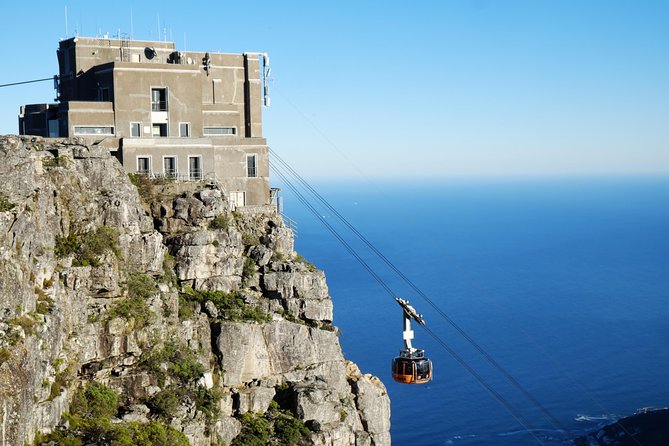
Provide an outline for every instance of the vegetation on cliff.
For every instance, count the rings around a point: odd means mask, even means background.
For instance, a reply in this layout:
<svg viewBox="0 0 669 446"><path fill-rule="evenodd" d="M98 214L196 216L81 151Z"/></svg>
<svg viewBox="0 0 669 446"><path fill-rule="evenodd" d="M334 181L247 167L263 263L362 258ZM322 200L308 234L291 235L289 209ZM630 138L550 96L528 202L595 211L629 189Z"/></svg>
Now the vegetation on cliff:
<svg viewBox="0 0 669 446"><path fill-rule="evenodd" d="M67 427L57 429L48 434L43 435L38 433L32 445L37 446L50 446L54 444L64 446L81 446L93 444L105 444L113 446L190 446L189 442L183 433L159 421L151 421L147 423L131 422L120 422L117 418L119 406L119 395L113 390L96 382L91 382L84 388L78 389L73 396L69 412L62 415Z"/></svg>
<svg viewBox="0 0 669 446"><path fill-rule="evenodd" d="M383 385L362 374L351 379L333 325L333 308L323 273L293 252L293 235L274 208L230 210L225 191L214 185L155 180L127 174L105 149L83 146L78 142L0 137L0 173L6 180L0 186L0 396L3 406L0 416L5 435L0 445L183 445L204 446L228 444L326 445L336 437L341 444L381 445L389 443L389 402Z"/></svg>

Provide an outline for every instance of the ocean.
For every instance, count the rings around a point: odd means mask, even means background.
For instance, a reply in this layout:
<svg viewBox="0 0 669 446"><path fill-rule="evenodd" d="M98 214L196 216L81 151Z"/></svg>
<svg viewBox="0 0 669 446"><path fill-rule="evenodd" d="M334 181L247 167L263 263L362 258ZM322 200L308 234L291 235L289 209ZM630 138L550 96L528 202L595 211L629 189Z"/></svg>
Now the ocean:
<svg viewBox="0 0 669 446"><path fill-rule="evenodd" d="M497 399L416 323L414 347L423 348L434 365L434 380L427 385L403 385L391 381L390 363L402 347L402 311L391 297L300 202L285 184L281 185L285 214L297 222L296 250L326 274L344 354L362 369L383 379L391 399L391 435L395 445L563 445L575 437L643 407L667 407L669 400L669 177L602 177L592 178L415 181L410 180L313 183L314 188L508 373L531 397L513 385L425 301L349 234L325 208L318 213L335 227L397 295L409 300L426 319L428 327L450 348L456 352L493 391Z"/></svg>

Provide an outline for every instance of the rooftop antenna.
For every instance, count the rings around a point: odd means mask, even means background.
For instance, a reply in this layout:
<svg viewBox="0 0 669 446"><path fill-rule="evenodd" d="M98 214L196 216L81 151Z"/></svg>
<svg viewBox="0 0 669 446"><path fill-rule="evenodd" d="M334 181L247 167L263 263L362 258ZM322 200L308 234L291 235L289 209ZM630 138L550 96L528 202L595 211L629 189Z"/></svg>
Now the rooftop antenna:
<svg viewBox="0 0 669 446"><path fill-rule="evenodd" d="M65 37L67 38L69 34L68 31L68 15L67 6L65 6Z"/></svg>
<svg viewBox="0 0 669 446"><path fill-rule="evenodd" d="M133 11L131 7L130 12L130 40L133 40L134 36L134 30L133 15Z"/></svg>
<svg viewBox="0 0 669 446"><path fill-rule="evenodd" d="M261 53L263 64L262 74L263 94L263 105L266 107L270 107L271 100L270 99L270 80L271 72L269 55L266 53Z"/></svg>

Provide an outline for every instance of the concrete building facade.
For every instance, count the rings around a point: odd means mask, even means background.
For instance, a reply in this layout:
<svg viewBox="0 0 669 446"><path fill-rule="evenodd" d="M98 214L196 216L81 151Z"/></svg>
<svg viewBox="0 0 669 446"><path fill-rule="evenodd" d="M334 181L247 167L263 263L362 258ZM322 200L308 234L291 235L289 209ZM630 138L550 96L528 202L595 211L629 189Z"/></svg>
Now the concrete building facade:
<svg viewBox="0 0 669 446"><path fill-rule="evenodd" d="M59 74L57 81L57 103L22 106L19 117L19 133L53 137L81 137L93 143L109 148L129 172L187 180L215 179L223 186L235 206L268 204L270 200L268 150L266 140L262 135L262 106L268 101L265 79L268 57L258 53L230 54L177 51L173 42L74 37L60 42L58 50Z"/></svg>

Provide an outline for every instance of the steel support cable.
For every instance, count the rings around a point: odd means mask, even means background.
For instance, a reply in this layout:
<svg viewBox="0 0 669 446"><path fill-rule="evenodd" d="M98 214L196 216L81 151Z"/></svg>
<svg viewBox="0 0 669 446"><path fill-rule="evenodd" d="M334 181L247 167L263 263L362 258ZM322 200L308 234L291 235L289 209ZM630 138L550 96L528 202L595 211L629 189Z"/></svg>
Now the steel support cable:
<svg viewBox="0 0 669 446"><path fill-rule="evenodd" d="M17 82L5 84L0 84L0 88L3 87L13 86L18 85L32 83L41 82L49 80L54 80L54 76L52 76L52 77L40 79L24 81Z"/></svg>
<svg viewBox="0 0 669 446"><path fill-rule="evenodd" d="M341 235L337 232L335 228L330 225L311 204L280 170L276 169L277 174L288 186L293 192L301 203L320 221L344 247L367 271L375 280L390 296L394 296L393 292L368 264L359 255Z"/></svg>
<svg viewBox="0 0 669 446"><path fill-rule="evenodd" d="M464 368L465 368L490 395L504 407L521 426L541 444L545 444L543 442L526 423L521 415L508 403L504 397L485 381L483 377L474 369L456 352L445 343L439 336L426 326L422 325L423 329Z"/></svg>
<svg viewBox="0 0 669 446"><path fill-rule="evenodd" d="M333 235L345 248L379 284L388 294L393 299L397 296L390 287L374 271L371 267L320 213L313 206L299 190L287 177L281 169L285 167L275 167L276 173L284 182L300 201ZM504 397L498 392L474 369L456 352L451 348L435 333L423 326L428 334L458 362L469 373L473 376L476 380L520 425L524 429L537 440L538 444L544 444L529 427L522 417Z"/></svg>
<svg viewBox="0 0 669 446"><path fill-rule="evenodd" d="M451 318L440 308L400 270L362 234L305 180L273 150L270 147L270 152L281 165L286 169L317 199L330 211L393 271L411 288L419 295L466 340L496 369L534 405L543 413L555 428L564 432L570 431L558 420L533 396L498 362L482 347L472 338Z"/></svg>

